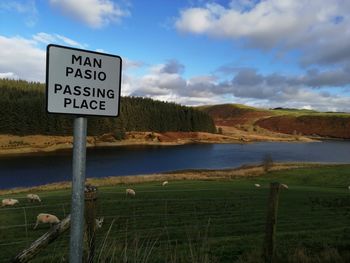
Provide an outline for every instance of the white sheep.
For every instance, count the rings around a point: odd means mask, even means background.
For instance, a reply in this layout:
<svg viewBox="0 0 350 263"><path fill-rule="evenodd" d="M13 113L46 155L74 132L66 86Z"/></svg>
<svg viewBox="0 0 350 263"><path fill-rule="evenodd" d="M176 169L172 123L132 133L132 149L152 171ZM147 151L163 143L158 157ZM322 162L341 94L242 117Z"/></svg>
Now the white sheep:
<svg viewBox="0 0 350 263"><path fill-rule="evenodd" d="M284 189L288 189L288 185L284 184L280 184L280 188Z"/></svg>
<svg viewBox="0 0 350 263"><path fill-rule="evenodd" d="M168 183L168 181L164 181L162 184L162 186L166 186Z"/></svg>
<svg viewBox="0 0 350 263"><path fill-rule="evenodd" d="M98 229L102 227L104 221L104 217L100 217L102 218L95 219L96 227Z"/></svg>
<svg viewBox="0 0 350 263"><path fill-rule="evenodd" d="M30 202L34 202L38 201L36 202L41 202L41 201L40 197L36 194L28 194L27 197L28 201Z"/></svg>
<svg viewBox="0 0 350 263"><path fill-rule="evenodd" d="M350 186L348 186L349 191L350 190Z"/></svg>
<svg viewBox="0 0 350 263"><path fill-rule="evenodd" d="M54 215L45 213L42 213L38 214L36 223L33 229L36 229L39 223L48 223L52 226L54 224L56 224L60 222L60 220Z"/></svg>
<svg viewBox="0 0 350 263"><path fill-rule="evenodd" d="M126 195L135 196L136 194L136 192L132 189L128 188L127 190L126 188Z"/></svg>
<svg viewBox="0 0 350 263"><path fill-rule="evenodd" d="M258 188L262 186L259 184L254 184L254 186Z"/></svg>
<svg viewBox="0 0 350 263"><path fill-rule="evenodd" d="M8 199L3 199L2 202L2 207L7 206L13 206L19 203L20 202L16 199L6 198Z"/></svg>

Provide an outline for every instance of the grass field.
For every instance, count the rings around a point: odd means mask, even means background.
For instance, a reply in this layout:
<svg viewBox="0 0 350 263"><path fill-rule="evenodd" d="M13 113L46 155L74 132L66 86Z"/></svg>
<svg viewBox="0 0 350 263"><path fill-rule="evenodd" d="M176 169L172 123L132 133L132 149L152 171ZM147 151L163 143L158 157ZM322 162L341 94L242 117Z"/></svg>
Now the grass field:
<svg viewBox="0 0 350 263"><path fill-rule="evenodd" d="M350 192L347 187L350 183L350 165L340 165L297 169L271 172L259 177L248 177L214 181L204 180L189 180L171 181L165 188L158 182L151 182L129 185L122 185L99 187L97 216L104 216L105 220L103 227L97 232L97 241L96 262L259 262L259 256L263 246L267 204L270 182L278 181L286 184L290 187L280 193L276 240L277 262L350 262ZM70 211L70 190L65 190L39 192L43 200L41 204L28 203L25 199L25 193L13 194L0 197L11 197L20 199L20 205L14 208L0 208L0 262L7 262L21 250L48 230L48 226L42 225L36 230L32 230L37 214L43 212L52 213L63 219ZM67 262L69 233L67 233L53 243L32 262ZM125 190L128 186L136 190L136 198L126 198ZM261 188L254 188L255 183L261 184Z"/></svg>

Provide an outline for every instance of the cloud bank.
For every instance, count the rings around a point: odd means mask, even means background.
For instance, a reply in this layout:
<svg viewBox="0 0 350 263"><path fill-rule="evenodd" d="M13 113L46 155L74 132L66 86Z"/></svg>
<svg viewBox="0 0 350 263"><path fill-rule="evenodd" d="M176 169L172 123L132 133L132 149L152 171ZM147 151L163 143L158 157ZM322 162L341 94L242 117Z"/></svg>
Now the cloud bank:
<svg viewBox="0 0 350 263"><path fill-rule="evenodd" d="M87 46L69 38L58 34L50 34L41 32L34 35L29 39L18 36L12 37L8 37L0 35L0 53L0 78L25 79L23 80L44 82L45 78L46 54L46 45L50 43L65 45L82 48Z"/></svg>
<svg viewBox="0 0 350 263"><path fill-rule="evenodd" d="M297 49L303 53L300 62L303 66L315 64L324 65L335 63L342 63L350 58L349 46L350 38L350 2L341 0L326 1L322 0L282 0L274 0L256 1L234 0L227 6L214 3L208 3L203 6L185 8L180 13L175 23L175 27L179 32L206 35L210 37L237 40L241 41L244 46L266 50L278 50L288 51Z"/></svg>
<svg viewBox="0 0 350 263"><path fill-rule="evenodd" d="M326 111L350 111L350 98L349 94L350 74L350 65L345 64L341 67L334 67L327 69L312 68L301 74L289 75L276 73L264 74L260 73L258 69L251 67L233 67L229 65L225 65L213 70L211 74L192 76L187 78L183 77L186 70L185 65L176 59L170 59L161 64L150 65L142 61L135 61L123 57L122 95L149 97L164 101L170 101L187 105L217 104L224 103L243 103L263 107L278 107L311 108ZM0 78L10 78L44 82L45 76L45 59L46 53L45 48L46 44L55 41L59 44L70 44L81 48L85 45L65 36L40 32L27 39L19 36L13 37L0 36L0 49L4 51L0 53Z"/></svg>
<svg viewBox="0 0 350 263"><path fill-rule="evenodd" d="M349 71L310 71L303 75L289 76L281 75L276 73L263 75L253 68L226 68L224 73L232 77L228 80L221 80L219 76L214 74L210 75L196 76L186 79L182 77L183 65L180 70L168 71L166 69L172 68L176 65L182 65L178 61L170 60L165 63L148 68L148 73L140 77L124 74L124 84L126 88L123 92L124 95L151 97L156 99L175 102L188 105L215 104L232 102L247 103L251 105L266 107L278 107L311 108L326 111L350 111L350 97L342 95L332 94L324 90L323 88L337 85L343 88L343 84L350 84ZM343 77L341 80L339 76Z"/></svg>

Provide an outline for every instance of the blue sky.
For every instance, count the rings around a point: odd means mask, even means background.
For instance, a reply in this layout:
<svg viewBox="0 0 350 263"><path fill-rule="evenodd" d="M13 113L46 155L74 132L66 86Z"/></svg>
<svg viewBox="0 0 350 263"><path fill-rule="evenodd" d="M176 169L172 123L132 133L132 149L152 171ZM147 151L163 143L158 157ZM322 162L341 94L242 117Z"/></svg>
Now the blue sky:
<svg viewBox="0 0 350 263"><path fill-rule="evenodd" d="M46 45L52 43L119 55L123 58L122 95L141 96L188 105L239 103L268 108L279 107L310 108L325 111L350 111L350 19L350 2L341 0L326 1L322 0L223 0L217 1L191 0L12 0L1 0L0 5L0 77L44 82Z"/></svg>

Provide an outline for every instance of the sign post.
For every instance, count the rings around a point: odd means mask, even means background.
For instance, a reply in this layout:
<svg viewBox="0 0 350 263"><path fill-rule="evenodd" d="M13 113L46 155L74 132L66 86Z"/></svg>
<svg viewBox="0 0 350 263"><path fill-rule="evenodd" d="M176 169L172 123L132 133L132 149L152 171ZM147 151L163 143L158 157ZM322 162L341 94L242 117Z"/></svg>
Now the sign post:
<svg viewBox="0 0 350 263"><path fill-rule="evenodd" d="M81 262L83 253L83 243L84 221L84 198L85 178L86 156L86 143L87 123L87 119L84 117L76 117L74 120L73 152L73 166L72 189L71 212L70 244L70 258L69 262Z"/></svg>
<svg viewBox="0 0 350 263"><path fill-rule="evenodd" d="M69 263L82 263L83 247L84 213L84 200L86 153L87 116L117 117L119 113L122 60L119 56L84 50L55 45L47 45L46 74L46 105L48 113L74 115L73 164L71 214L70 247Z"/></svg>

